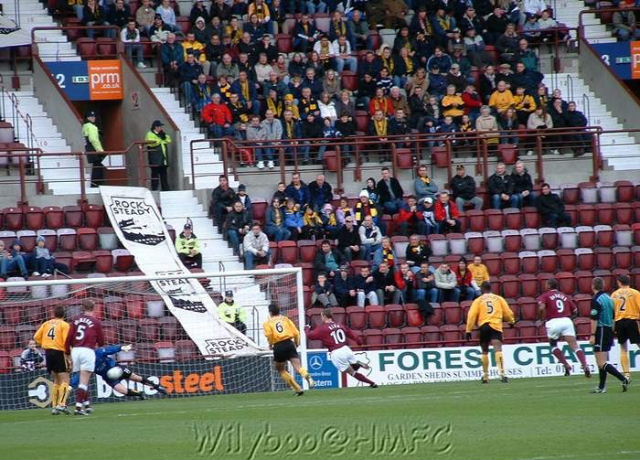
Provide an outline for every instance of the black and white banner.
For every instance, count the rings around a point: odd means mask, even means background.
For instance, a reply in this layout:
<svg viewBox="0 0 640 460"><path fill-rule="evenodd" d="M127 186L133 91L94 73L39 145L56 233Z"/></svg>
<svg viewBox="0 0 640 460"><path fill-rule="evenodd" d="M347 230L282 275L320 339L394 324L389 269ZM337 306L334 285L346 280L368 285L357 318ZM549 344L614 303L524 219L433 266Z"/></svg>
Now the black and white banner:
<svg viewBox="0 0 640 460"><path fill-rule="evenodd" d="M193 278L172 278L190 273L180 260L152 195L148 189L136 187L101 186L100 190L105 208L115 232L126 249L133 255L140 270L148 276L173 277L149 282L162 298L170 311L179 321L189 336L196 344L203 355L229 356L250 355L263 351L251 340L239 332L234 327L219 319L216 305L197 279Z"/></svg>
<svg viewBox="0 0 640 460"><path fill-rule="evenodd" d="M22 29L11 19L5 16L0 15L0 48L31 45L31 37L28 31Z"/></svg>

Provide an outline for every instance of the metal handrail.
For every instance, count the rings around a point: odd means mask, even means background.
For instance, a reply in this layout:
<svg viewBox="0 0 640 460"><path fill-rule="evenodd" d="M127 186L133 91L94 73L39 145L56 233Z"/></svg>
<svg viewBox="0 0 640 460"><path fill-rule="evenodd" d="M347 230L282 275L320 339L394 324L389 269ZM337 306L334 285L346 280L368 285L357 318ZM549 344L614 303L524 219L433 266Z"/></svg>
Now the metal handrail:
<svg viewBox="0 0 640 460"><path fill-rule="evenodd" d="M573 77L569 74L567 74L567 80L566 78L567 84L567 91L569 100L574 100L574 81Z"/></svg>
<svg viewBox="0 0 640 460"><path fill-rule="evenodd" d="M588 124L591 124L590 103L590 99L586 93L582 93L582 102L585 113L586 119L587 117Z"/></svg>

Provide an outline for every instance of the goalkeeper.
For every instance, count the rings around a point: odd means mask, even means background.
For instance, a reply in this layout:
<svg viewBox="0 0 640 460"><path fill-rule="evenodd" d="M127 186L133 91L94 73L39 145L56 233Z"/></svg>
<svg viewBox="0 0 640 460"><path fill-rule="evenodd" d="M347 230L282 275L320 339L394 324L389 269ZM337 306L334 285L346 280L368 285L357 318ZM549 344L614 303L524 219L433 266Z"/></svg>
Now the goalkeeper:
<svg viewBox="0 0 640 460"><path fill-rule="evenodd" d="M102 347L95 350L96 359L95 364L95 374L100 375L107 384L117 391L127 396L144 399L144 393L140 391L129 389L121 380L129 380L146 384L161 393L166 394L166 388L149 380L149 377L143 377L134 373L125 366L119 366L112 356L121 351L131 351L132 345L113 345ZM71 383L73 387L77 386L79 378L77 373L72 376ZM120 377L112 378L114 374L120 374ZM122 372L117 372L118 368ZM115 371L110 372L113 368Z"/></svg>

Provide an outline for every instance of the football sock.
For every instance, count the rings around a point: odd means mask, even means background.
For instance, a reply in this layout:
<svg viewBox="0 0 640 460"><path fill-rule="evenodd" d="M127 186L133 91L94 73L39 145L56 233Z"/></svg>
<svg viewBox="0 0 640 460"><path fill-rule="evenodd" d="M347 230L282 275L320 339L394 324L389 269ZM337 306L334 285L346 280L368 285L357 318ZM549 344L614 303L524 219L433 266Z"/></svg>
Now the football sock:
<svg viewBox="0 0 640 460"><path fill-rule="evenodd" d="M588 366L585 353L581 348L578 348L575 352L580 362L582 367L586 369Z"/></svg>
<svg viewBox="0 0 640 460"><path fill-rule="evenodd" d="M604 367L603 367L605 371L619 379L620 381L624 382L626 379L623 374L618 371L616 367L609 363L606 363Z"/></svg>
<svg viewBox="0 0 640 460"><path fill-rule="evenodd" d="M499 371L500 376L504 376L505 374L504 361L503 351L495 352L497 364Z"/></svg>
<svg viewBox="0 0 640 460"><path fill-rule="evenodd" d="M374 382L363 375L357 372L353 374L353 376L354 378L362 382L363 382L373 386Z"/></svg>
<svg viewBox="0 0 640 460"><path fill-rule="evenodd" d="M299 374L304 378L308 378L309 374L306 368L301 367L299 370Z"/></svg>
<svg viewBox="0 0 640 460"><path fill-rule="evenodd" d="M81 408L83 404L83 402L87 399L88 395L87 389L86 385L82 384L80 384L77 389L76 392L76 406Z"/></svg>
<svg viewBox="0 0 640 460"><path fill-rule="evenodd" d="M60 393L60 389L61 385L57 384L53 384L51 403L51 404L53 408L57 407L59 405Z"/></svg>
<svg viewBox="0 0 640 460"><path fill-rule="evenodd" d="M488 378L489 364L489 358L488 353L483 353L481 357L482 363L483 374L483 378Z"/></svg>
<svg viewBox="0 0 640 460"><path fill-rule="evenodd" d="M63 384L60 391L61 395L59 399L59 405L66 407L67 405L67 400L72 391L72 387L71 386L67 384Z"/></svg>
<svg viewBox="0 0 640 460"><path fill-rule="evenodd" d="M558 360L561 363L566 367L569 367L569 364L563 352L558 348L554 348L552 351L553 354Z"/></svg>
<svg viewBox="0 0 640 460"><path fill-rule="evenodd" d="M294 391L299 392L303 390L301 388L290 373L286 371L283 371L279 373L281 377Z"/></svg>
<svg viewBox="0 0 640 460"><path fill-rule="evenodd" d="M625 375L628 375L630 372L630 363L629 352L627 351L622 351L621 349L621 356L620 354L621 364L622 370Z"/></svg>
<svg viewBox="0 0 640 460"><path fill-rule="evenodd" d="M604 389L606 384L607 372L605 368L606 368L606 364L601 368L599 370L599 387L600 389Z"/></svg>

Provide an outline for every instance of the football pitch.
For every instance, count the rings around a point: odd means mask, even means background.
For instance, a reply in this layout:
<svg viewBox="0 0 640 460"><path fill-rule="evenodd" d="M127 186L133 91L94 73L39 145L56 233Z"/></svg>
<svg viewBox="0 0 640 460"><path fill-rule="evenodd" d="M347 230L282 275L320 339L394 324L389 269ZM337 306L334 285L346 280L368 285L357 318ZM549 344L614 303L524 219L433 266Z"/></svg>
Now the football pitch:
<svg viewBox="0 0 640 460"><path fill-rule="evenodd" d="M576 375L566 378L517 379L506 385L494 380L488 386L475 382L426 384L310 391L300 398L289 392L211 396L180 399L164 399L96 405L94 414L86 417L52 416L48 410L27 410L0 413L0 459L333 459L508 459L640 459L640 437L637 430L640 417L640 384L623 394L618 382L609 377L607 394L589 394L597 380Z"/></svg>

